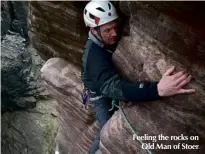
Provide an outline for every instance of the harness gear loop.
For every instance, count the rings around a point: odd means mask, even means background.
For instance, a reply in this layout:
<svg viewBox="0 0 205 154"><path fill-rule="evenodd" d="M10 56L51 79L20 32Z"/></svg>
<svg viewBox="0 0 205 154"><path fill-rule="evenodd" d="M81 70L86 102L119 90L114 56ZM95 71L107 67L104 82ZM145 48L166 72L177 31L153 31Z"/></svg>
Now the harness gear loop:
<svg viewBox="0 0 205 154"><path fill-rule="evenodd" d="M83 107L87 108L88 100L89 99L88 96L89 98L88 93L88 88L84 85L82 94L81 95Z"/></svg>
<svg viewBox="0 0 205 154"><path fill-rule="evenodd" d="M116 100L112 100L112 108L108 110L111 111L115 108L113 107L118 107L116 108L120 109L122 116L124 119L126 123L126 124L129 128L133 134L137 139L138 141L141 145L146 144L144 143L143 142L143 141L139 139L138 138L139 138L136 131L134 129L131 124L128 120L123 110L123 108L122 108L116 104ZM146 150L148 154L152 154L151 150L147 149Z"/></svg>

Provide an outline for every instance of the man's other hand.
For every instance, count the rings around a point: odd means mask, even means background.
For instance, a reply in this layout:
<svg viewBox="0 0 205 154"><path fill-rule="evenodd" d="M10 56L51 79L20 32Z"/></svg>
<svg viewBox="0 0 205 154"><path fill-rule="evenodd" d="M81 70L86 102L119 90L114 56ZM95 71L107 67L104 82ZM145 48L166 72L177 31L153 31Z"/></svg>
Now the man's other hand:
<svg viewBox="0 0 205 154"><path fill-rule="evenodd" d="M177 94L194 93L195 91L195 89L183 89L184 86L189 83L192 77L188 74L183 72L178 72L174 74L173 73L175 69L175 67L171 67L173 68L168 69L163 75L160 81L157 86L158 88L158 92L159 96L172 96Z"/></svg>

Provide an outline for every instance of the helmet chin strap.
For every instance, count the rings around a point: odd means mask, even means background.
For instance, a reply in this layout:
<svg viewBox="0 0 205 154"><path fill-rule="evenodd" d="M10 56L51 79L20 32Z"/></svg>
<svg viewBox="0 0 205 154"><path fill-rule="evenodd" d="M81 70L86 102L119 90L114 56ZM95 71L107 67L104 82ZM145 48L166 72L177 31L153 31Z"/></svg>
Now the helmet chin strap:
<svg viewBox="0 0 205 154"><path fill-rule="evenodd" d="M97 32L97 36L96 36L104 45L104 42L102 38L102 36L100 30L100 26L96 27L95 29Z"/></svg>

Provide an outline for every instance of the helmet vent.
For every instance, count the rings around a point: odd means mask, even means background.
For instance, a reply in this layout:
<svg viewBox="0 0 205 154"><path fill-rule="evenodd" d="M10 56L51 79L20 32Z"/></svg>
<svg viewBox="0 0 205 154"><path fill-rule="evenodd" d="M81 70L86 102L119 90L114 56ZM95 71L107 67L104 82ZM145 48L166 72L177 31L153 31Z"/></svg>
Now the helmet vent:
<svg viewBox="0 0 205 154"><path fill-rule="evenodd" d="M95 17L93 17L95 16L90 13L89 14L89 17L94 20Z"/></svg>
<svg viewBox="0 0 205 154"><path fill-rule="evenodd" d="M109 10L111 10L111 6L109 2L108 4Z"/></svg>
<svg viewBox="0 0 205 154"><path fill-rule="evenodd" d="M85 8L84 13L86 16L87 11Z"/></svg>
<svg viewBox="0 0 205 154"><path fill-rule="evenodd" d="M105 10L100 7L97 7L99 8L95 8L100 11L105 12Z"/></svg>

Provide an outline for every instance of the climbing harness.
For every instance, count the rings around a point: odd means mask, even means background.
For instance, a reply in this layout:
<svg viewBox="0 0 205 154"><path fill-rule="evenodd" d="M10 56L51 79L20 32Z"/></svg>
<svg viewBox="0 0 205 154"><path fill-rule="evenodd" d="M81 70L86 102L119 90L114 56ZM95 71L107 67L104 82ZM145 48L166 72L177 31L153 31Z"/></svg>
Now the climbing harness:
<svg viewBox="0 0 205 154"><path fill-rule="evenodd" d="M83 105L87 105L88 101L88 88L84 86L82 94L81 93L82 101Z"/></svg>
<svg viewBox="0 0 205 154"><path fill-rule="evenodd" d="M123 110L123 108L122 108L116 104L118 102L116 100L112 100L112 108L108 110L111 111L115 108L113 107L117 107L121 112L122 116L124 119L127 125L133 134L137 139L140 143L142 146L144 144L142 140L138 139L139 138L136 132L129 121L128 120ZM147 149L146 149L148 154L152 154L151 150Z"/></svg>
<svg viewBox="0 0 205 154"><path fill-rule="evenodd" d="M94 92L89 89L84 85L83 91L81 95L82 99L82 102L84 106L88 106L87 105L89 101L87 100L94 101L98 100L104 97L103 95L99 95L94 97L90 97L89 99L89 93L94 94L96 94L96 92Z"/></svg>

